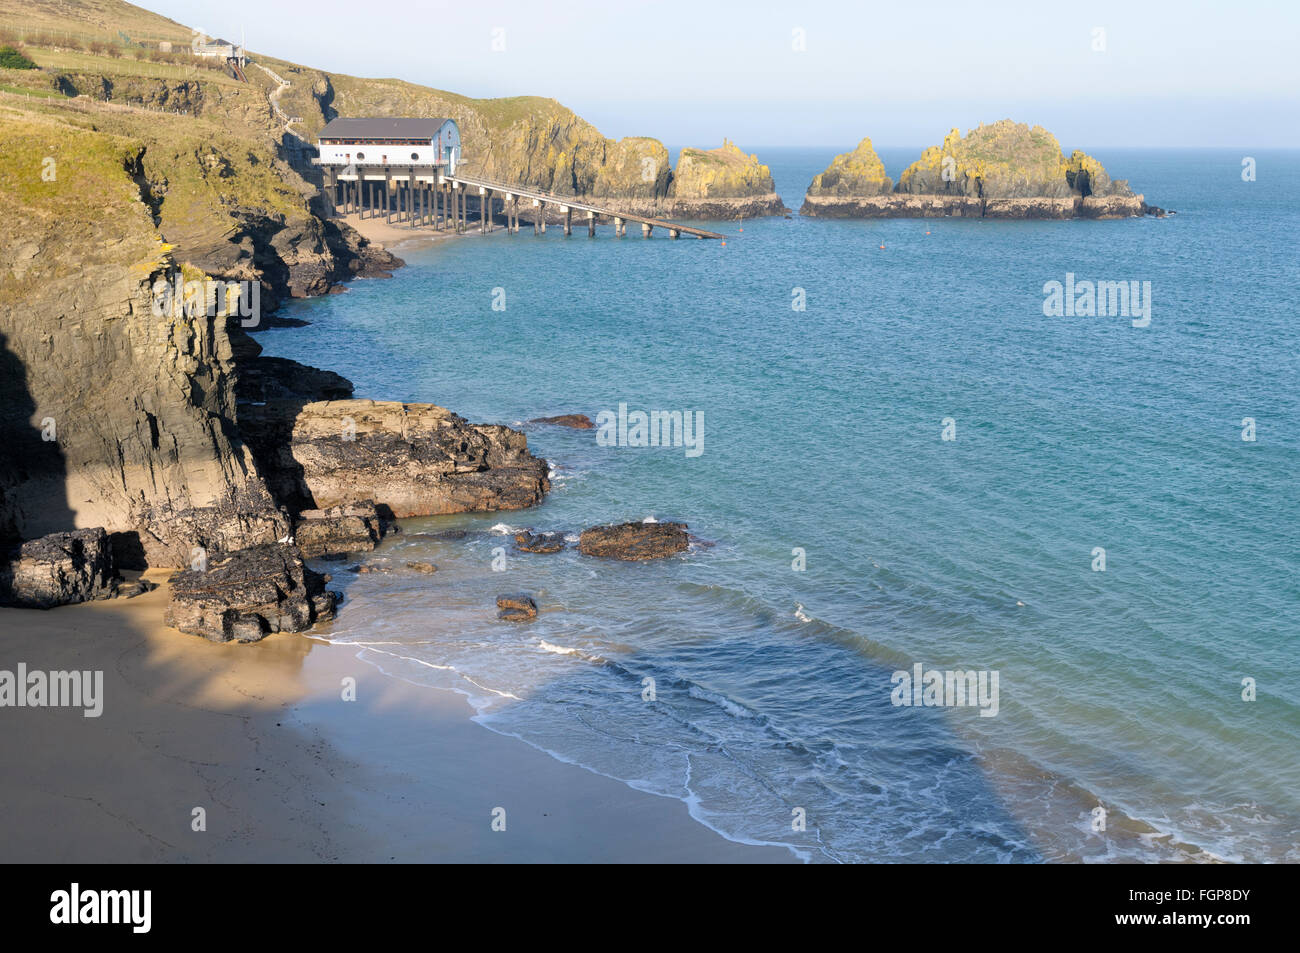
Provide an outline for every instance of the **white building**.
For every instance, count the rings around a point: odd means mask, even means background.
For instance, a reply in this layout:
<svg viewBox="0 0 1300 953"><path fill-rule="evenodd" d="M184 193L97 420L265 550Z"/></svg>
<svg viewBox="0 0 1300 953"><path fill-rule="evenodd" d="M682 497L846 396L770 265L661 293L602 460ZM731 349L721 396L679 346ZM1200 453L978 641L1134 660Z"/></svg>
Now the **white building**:
<svg viewBox="0 0 1300 953"><path fill-rule="evenodd" d="M335 118L324 127L318 136L319 165L338 169L353 166L408 167L435 167L448 174L454 174L461 152L460 134L456 122L448 118Z"/></svg>

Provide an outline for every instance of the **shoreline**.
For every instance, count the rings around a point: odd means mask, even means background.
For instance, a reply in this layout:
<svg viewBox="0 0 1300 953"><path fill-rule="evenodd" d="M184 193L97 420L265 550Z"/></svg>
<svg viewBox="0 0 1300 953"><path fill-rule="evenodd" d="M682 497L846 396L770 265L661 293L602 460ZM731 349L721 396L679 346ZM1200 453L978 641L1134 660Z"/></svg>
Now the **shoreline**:
<svg viewBox="0 0 1300 953"><path fill-rule="evenodd" d="M6 862L320 862L798 862L791 852L781 847L752 847L727 840L691 817L685 803L638 791L472 722L466 700L391 676L357 657L355 649L304 635L278 634L252 644L214 643L167 628L161 621L168 594L165 570L145 574L160 586L145 595L40 610L4 609L9 665L25 662L29 671L103 671L103 712L99 718L85 718L80 708L9 708L0 751L17 769L0 778L0 802L9 821L0 855ZM506 807L506 831L492 831L492 810ZM343 679L355 679L356 701L343 701ZM195 807L204 807L206 831L192 830Z"/></svg>
<svg viewBox="0 0 1300 953"><path fill-rule="evenodd" d="M472 232L457 233L451 230L421 226L417 227L391 224L380 218L359 218L356 213L334 215L329 220L349 226L371 244L396 255L401 248L409 246L423 246L457 238L468 237Z"/></svg>

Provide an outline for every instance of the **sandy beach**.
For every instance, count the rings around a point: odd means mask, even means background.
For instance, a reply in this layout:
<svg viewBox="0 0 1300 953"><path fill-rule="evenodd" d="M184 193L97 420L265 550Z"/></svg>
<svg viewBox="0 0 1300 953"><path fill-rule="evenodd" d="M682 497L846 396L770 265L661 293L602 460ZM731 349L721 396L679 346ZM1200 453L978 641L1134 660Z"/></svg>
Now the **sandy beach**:
<svg viewBox="0 0 1300 953"><path fill-rule="evenodd" d="M412 227L408 224L388 223L382 216L361 218L355 213L335 216L335 220L349 225L369 241L397 254L403 246L422 245L440 241L481 235L476 220L461 234L446 228L436 229L424 226ZM493 230L501 230L494 225Z"/></svg>
<svg viewBox="0 0 1300 953"><path fill-rule="evenodd" d="M148 575L161 586L144 596L42 610L0 609L4 669L103 671L103 712L99 718L85 718L80 708L3 708L0 753L8 767L0 779L0 860L7 862L297 861L682 862L788 862L796 859L785 849L733 844L692 820L681 802L638 792L470 722L470 709L459 696L401 682L356 659L354 651L300 635L276 634L257 644L216 644L169 629L160 622L168 597L165 571ZM356 679L356 701L342 700L344 678ZM506 830L492 830L493 810L506 808ZM195 807L205 811L206 831L192 830Z"/></svg>

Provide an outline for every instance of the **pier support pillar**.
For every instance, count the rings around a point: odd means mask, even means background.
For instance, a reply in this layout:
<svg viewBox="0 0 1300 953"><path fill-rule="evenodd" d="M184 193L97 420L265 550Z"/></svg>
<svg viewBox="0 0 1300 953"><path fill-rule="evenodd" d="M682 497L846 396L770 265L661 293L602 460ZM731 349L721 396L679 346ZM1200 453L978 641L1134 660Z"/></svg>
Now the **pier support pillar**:
<svg viewBox="0 0 1300 953"><path fill-rule="evenodd" d="M594 237L596 232L595 212L587 211L588 227L588 233L589 237Z"/></svg>
<svg viewBox="0 0 1300 953"><path fill-rule="evenodd" d="M614 217L615 237L622 237L625 232L625 227L624 220L619 217Z"/></svg>
<svg viewBox="0 0 1300 953"><path fill-rule="evenodd" d="M649 223L641 223L641 226L643 234L643 238L648 239L651 237L652 227Z"/></svg>
<svg viewBox="0 0 1300 953"><path fill-rule="evenodd" d="M479 187L480 209L480 234L487 234L488 226L488 206L490 202L490 191L483 187Z"/></svg>
<svg viewBox="0 0 1300 953"><path fill-rule="evenodd" d="M564 206L564 234L567 237L572 235L572 207Z"/></svg>
<svg viewBox="0 0 1300 953"><path fill-rule="evenodd" d="M680 237L680 231L677 229L670 229L670 238L675 240Z"/></svg>

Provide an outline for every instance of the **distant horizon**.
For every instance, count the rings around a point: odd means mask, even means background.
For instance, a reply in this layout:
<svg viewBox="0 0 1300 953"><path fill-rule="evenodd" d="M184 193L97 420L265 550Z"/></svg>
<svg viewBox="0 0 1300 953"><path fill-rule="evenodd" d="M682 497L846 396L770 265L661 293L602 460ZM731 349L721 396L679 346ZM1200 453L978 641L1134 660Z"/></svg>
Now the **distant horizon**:
<svg viewBox="0 0 1300 953"><path fill-rule="evenodd" d="M366 78L391 78L479 99L534 96L555 99L613 139L636 135L712 148L726 136L749 150L762 141L815 142L938 143L946 131L1007 118L1042 126L1078 148L1300 149L1300 66L1290 45L1300 30L1300 7L1276 0L1203 4L1194 10L1170 0L1133 4L1103 0L1089 8L1086 20L1073 8L1047 9L1029 0L1004 0L975 23L956 0L936 0L922 29L880 28L881 14L842 0L701 4L673 0L569 1L560 16L543 5L515 0L487 0L475 5L405 11L396 41L389 21L362 17L340 0L278 4L229 0L215 10L206 0L142 0L141 6L193 28L246 39L251 50L321 70Z"/></svg>

